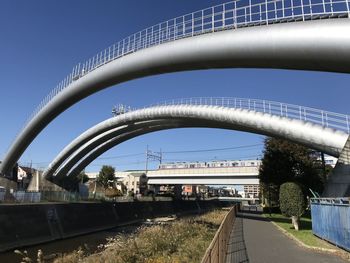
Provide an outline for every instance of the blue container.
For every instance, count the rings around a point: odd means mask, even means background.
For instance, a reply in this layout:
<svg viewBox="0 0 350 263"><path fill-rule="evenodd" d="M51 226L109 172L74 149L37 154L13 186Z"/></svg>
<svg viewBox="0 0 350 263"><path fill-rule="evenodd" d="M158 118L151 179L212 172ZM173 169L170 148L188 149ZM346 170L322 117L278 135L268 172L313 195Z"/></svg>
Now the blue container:
<svg viewBox="0 0 350 263"><path fill-rule="evenodd" d="M333 244L346 250L350 252L350 207L349 200L344 199L316 198L312 198L311 201L312 230L314 234L321 238L326 240Z"/></svg>

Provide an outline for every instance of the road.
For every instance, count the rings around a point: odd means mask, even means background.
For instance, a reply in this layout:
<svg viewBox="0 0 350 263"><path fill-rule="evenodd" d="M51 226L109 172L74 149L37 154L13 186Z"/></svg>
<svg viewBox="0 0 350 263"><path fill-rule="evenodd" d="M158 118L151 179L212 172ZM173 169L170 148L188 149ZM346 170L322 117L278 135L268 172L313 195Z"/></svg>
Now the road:
<svg viewBox="0 0 350 263"><path fill-rule="evenodd" d="M273 262L294 263L298 262L317 263L342 263L348 262L335 255L318 252L303 248L297 245L296 242L287 237L275 226L267 219L260 214L259 214L245 212L240 214L236 219L233 231L232 230L228 251L227 263L247 262L252 263L269 263Z"/></svg>

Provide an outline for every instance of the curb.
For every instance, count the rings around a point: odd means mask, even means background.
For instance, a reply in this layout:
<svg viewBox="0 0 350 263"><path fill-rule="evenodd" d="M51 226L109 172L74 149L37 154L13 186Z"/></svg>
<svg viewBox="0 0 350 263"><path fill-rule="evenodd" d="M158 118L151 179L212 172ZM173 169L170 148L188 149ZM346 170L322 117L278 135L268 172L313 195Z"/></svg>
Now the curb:
<svg viewBox="0 0 350 263"><path fill-rule="evenodd" d="M279 229L282 233L288 237L293 240L300 246L307 249L319 252L327 253L336 255L350 262L350 257L345 255L341 250L334 249L330 249L318 247L311 246L307 245L291 234L274 222L267 217L263 216L268 219L269 219L270 222Z"/></svg>

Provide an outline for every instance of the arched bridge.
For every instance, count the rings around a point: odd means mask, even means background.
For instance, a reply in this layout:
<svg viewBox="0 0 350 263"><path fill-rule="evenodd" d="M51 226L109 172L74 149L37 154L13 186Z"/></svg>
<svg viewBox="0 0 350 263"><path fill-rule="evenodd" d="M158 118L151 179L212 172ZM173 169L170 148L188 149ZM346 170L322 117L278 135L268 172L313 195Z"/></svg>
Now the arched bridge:
<svg viewBox="0 0 350 263"><path fill-rule="evenodd" d="M235 98L191 98L187 99L175 100L141 109L121 112L116 116L97 124L80 135L67 146L61 152L53 161L44 173L45 177L72 175L76 175L101 154L124 141L146 133L167 129L189 127L209 127L245 131L287 139L334 156L339 157L349 137L350 129L349 116L290 104L261 100Z"/></svg>
<svg viewBox="0 0 350 263"><path fill-rule="evenodd" d="M0 167L0 174L8 175L18 159L33 140L53 119L65 110L82 99L96 92L113 85L130 80L146 76L179 71L214 68L247 67L297 69L340 72L350 73L350 39L349 0L280 0L266 1L243 0L231 2L197 11L183 16L177 17L140 31L107 48L85 62L74 67L72 71L41 103L31 116L10 147Z"/></svg>

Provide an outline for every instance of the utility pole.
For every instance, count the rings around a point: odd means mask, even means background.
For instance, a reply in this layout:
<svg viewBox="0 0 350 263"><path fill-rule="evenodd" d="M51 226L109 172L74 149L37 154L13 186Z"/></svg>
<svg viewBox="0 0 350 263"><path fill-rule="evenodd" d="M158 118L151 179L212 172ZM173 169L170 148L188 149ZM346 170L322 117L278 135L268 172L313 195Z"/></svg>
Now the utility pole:
<svg viewBox="0 0 350 263"><path fill-rule="evenodd" d="M147 176L148 168L148 159L149 147L147 144L146 151L146 163L145 172Z"/></svg>
<svg viewBox="0 0 350 263"><path fill-rule="evenodd" d="M160 148L160 152L152 152L149 148L147 144L146 153L146 163L145 172L147 176L148 168L148 163L150 160L153 161L159 161L159 164L163 163L162 162L162 152Z"/></svg>
<svg viewBox="0 0 350 263"><path fill-rule="evenodd" d="M323 152L321 152L322 167L324 179L326 179L326 170L325 157Z"/></svg>

